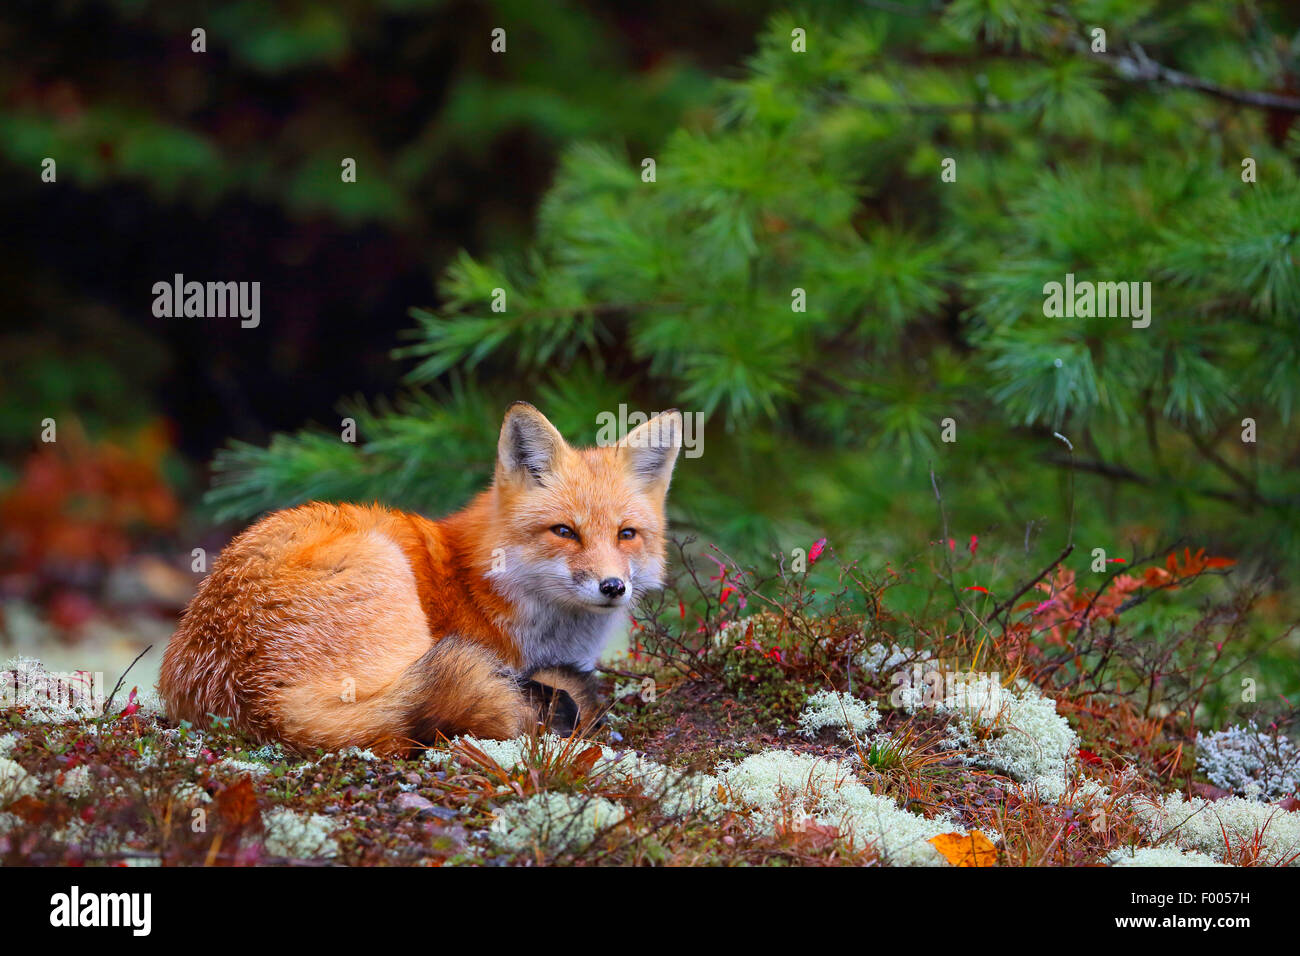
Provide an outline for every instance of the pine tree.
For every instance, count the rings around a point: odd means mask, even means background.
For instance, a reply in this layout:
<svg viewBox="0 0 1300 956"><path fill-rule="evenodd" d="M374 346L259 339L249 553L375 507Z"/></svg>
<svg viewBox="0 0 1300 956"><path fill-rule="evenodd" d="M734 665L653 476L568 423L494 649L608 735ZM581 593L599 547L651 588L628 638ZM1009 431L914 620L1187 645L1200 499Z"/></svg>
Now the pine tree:
<svg viewBox="0 0 1300 956"><path fill-rule="evenodd" d="M219 457L212 503L227 518L313 498L371 498L434 511L457 505L490 471L496 421L509 399L532 399L575 441L591 442L597 413L625 403L648 412L672 406L707 417L702 457L682 461L672 501L680 524L733 547L792 546L827 532L886 556L911 553L937 530L932 468L953 526L1029 542L1028 525L1126 554L1132 541L1186 533L1218 549L1253 548L1248 557L1294 562L1300 555L1294 419L1300 382L1300 282L1294 257L1300 221L1297 61L1297 15L1283 3L956 0L948 4L830 3L772 17L741 77L717 82L713 100L646 157L609 142L582 142L566 150L523 255L459 256L444 273L437 305L412 310L416 326L396 358L410 363L411 396L391 405L352 403L364 441L355 448L317 431L278 437L268 449L236 444ZM1078 281L1150 283L1150 320L1046 315L1046 285Z"/></svg>

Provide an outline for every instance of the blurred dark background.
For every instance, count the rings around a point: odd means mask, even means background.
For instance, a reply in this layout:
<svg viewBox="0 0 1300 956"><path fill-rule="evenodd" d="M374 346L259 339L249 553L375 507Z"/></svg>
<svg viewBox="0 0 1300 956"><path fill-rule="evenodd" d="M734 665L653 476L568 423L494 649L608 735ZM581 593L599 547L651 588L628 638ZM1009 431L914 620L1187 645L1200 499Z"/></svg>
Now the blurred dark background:
<svg viewBox="0 0 1300 956"><path fill-rule="evenodd" d="M735 2L640 5L375 2L332 5L243 3L59 3L10 5L0 25L3 60L0 150L8 170L0 183L7 251L0 266L4 297L4 405L0 441L7 458L31 446L33 421L70 400L96 434L161 414L185 459L202 462L232 435L254 443L321 417L345 393L391 393L403 369L388 358L413 304L436 304L435 279L455 251L523 243L561 145L580 137L619 138L642 150L663 137L706 89L707 74L735 68L749 49L771 4ZM180 272L189 279L262 281L263 335L246 335L233 323L153 317L151 286ZM509 24L512 44L545 43L552 57L494 56L488 36L498 21ZM344 156L359 162L358 183L339 201L316 185L336 178ZM58 187L45 188L34 173L55 130ZM207 53L192 53L190 28L207 24Z"/></svg>

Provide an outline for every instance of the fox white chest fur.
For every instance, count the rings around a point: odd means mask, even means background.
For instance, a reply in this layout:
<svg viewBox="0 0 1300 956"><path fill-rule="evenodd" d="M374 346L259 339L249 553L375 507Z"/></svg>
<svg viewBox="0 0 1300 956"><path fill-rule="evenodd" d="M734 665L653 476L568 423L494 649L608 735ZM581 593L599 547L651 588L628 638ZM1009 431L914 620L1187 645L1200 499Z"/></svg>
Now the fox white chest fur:
<svg viewBox="0 0 1300 956"><path fill-rule="evenodd" d="M571 666L583 671L591 671L617 634L625 630L633 603L647 588L644 572L635 562L628 562L626 586L629 599L627 605L583 607L556 597L572 589L572 574L567 563L560 558L542 562L530 561L514 547L505 550L501 570L487 574L492 585L509 601L513 614L507 626L519 649L522 659L519 671L522 677L540 668ZM661 586L661 581L647 582L652 587Z"/></svg>

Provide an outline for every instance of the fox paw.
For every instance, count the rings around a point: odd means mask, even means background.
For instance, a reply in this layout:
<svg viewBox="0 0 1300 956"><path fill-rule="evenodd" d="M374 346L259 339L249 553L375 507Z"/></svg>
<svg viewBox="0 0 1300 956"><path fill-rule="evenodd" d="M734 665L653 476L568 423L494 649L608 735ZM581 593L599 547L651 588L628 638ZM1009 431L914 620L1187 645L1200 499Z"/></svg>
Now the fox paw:
<svg viewBox="0 0 1300 956"><path fill-rule="evenodd" d="M577 729L581 716L579 704L568 691L532 679L521 682L521 689L537 716L537 722L547 727L551 732L563 737L568 737Z"/></svg>

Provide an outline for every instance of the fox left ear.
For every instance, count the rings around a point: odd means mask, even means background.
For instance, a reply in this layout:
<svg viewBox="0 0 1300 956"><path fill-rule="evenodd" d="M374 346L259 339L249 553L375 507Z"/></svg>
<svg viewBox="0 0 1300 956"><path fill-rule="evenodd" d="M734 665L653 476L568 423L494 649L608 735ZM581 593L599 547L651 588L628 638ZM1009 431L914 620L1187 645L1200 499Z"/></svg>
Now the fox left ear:
<svg viewBox="0 0 1300 956"><path fill-rule="evenodd" d="M538 409L528 403L520 401L512 404L507 411L499 438L497 472L498 480L503 478L519 481L526 479L541 483L554 468L567 445L562 436Z"/></svg>
<svg viewBox="0 0 1300 956"><path fill-rule="evenodd" d="M625 461L633 476L647 488L660 488L663 494L667 492L676 460L683 441L683 421L681 413L676 408L661 414L632 430L618 443Z"/></svg>

